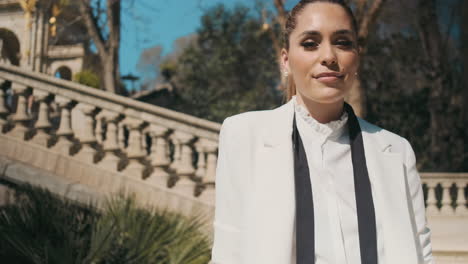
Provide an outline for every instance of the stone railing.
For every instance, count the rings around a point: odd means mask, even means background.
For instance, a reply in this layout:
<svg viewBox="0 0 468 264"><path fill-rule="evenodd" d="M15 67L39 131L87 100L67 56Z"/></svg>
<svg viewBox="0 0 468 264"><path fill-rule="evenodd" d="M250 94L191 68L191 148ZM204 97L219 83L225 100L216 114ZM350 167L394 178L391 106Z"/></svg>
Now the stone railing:
<svg viewBox="0 0 468 264"><path fill-rule="evenodd" d="M425 190L426 204L426 211L428 216L450 216L454 215L459 216L468 216L467 199L468 173L421 173L422 182Z"/></svg>
<svg viewBox="0 0 468 264"><path fill-rule="evenodd" d="M56 153L107 171L111 171L155 185L174 190L185 195L214 205L214 191L215 169L217 158L218 136L220 124L145 103L39 73L31 72L21 68L0 64L0 124L2 135L45 148L51 153Z"/></svg>

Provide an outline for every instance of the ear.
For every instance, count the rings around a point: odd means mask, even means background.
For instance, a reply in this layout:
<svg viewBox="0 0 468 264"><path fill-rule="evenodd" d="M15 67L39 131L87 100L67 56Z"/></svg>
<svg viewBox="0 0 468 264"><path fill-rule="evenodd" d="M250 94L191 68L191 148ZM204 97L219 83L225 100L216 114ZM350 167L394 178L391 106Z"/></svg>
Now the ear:
<svg viewBox="0 0 468 264"><path fill-rule="evenodd" d="M289 60L289 56L288 51L284 48L282 48L281 53L281 64L283 71L287 71L288 73L292 72L290 71Z"/></svg>

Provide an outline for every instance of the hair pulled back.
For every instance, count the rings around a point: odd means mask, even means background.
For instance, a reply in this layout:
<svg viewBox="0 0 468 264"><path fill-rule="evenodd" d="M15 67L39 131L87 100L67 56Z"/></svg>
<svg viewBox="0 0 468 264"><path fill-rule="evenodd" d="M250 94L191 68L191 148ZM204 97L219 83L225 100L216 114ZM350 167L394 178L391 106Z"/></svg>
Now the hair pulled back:
<svg viewBox="0 0 468 264"><path fill-rule="evenodd" d="M317 3L329 3L336 4L342 7L346 12L351 20L352 26L356 35L358 30L357 22L353 13L350 7L342 0L300 0L292 9L287 16L283 31L283 47L287 50L289 50L289 41L291 33L293 32L297 25L297 17L303 10L308 4ZM288 79L287 86L285 92L286 99L289 101L296 92L296 88L294 82Z"/></svg>

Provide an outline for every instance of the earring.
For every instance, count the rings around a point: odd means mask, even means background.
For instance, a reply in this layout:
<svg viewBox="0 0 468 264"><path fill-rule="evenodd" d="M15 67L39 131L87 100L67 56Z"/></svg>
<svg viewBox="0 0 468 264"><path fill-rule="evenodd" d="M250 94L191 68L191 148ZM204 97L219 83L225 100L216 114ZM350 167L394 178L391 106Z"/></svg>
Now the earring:
<svg viewBox="0 0 468 264"><path fill-rule="evenodd" d="M355 72L355 76L358 76L358 74L359 73Z"/></svg>
<svg viewBox="0 0 468 264"><path fill-rule="evenodd" d="M285 71L284 73L284 77L286 77L287 79L288 75L288 71Z"/></svg>

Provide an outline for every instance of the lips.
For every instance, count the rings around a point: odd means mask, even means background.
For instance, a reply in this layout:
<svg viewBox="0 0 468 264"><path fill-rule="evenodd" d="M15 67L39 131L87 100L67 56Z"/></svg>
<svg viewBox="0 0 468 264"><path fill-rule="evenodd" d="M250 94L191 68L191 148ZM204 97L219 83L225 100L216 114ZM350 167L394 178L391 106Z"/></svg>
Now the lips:
<svg viewBox="0 0 468 264"><path fill-rule="evenodd" d="M336 72L323 72L314 76L318 81L327 83L332 82L334 82L343 79L344 75L342 73Z"/></svg>

